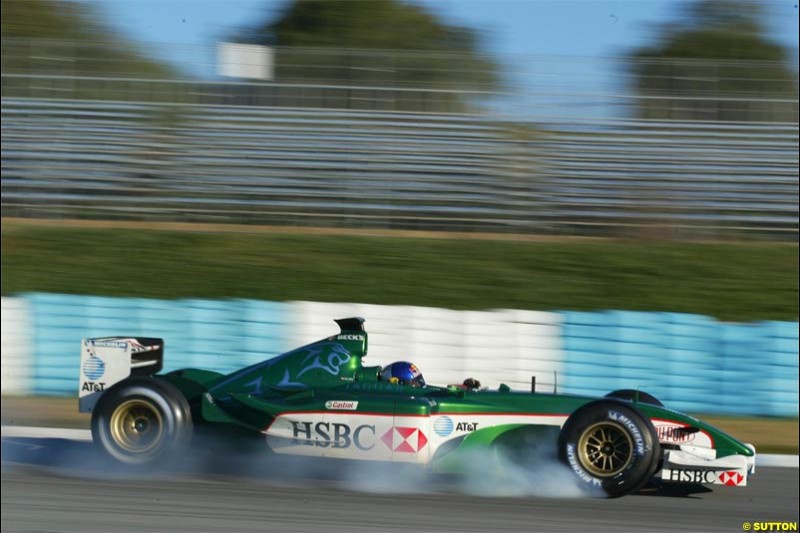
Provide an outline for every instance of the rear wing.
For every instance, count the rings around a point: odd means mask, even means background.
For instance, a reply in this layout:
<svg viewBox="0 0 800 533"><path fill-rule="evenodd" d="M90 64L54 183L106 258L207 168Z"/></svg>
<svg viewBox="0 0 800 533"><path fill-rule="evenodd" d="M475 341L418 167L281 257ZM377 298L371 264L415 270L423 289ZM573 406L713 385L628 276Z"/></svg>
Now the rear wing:
<svg viewBox="0 0 800 533"><path fill-rule="evenodd" d="M163 368L163 354L164 344L163 339L143 337L103 337L105 338L84 339L82 343L79 388L79 412L91 412L102 393L116 383L130 376L149 376L157 373Z"/></svg>

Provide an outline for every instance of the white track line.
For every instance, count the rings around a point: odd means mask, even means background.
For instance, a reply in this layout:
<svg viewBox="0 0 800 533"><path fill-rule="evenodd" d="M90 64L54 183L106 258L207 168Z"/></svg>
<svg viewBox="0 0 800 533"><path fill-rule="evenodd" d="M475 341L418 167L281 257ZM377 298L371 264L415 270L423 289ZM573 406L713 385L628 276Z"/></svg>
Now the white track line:
<svg viewBox="0 0 800 533"><path fill-rule="evenodd" d="M1 426L0 431L3 438L41 438L62 439L82 441L92 441L91 430L85 429L49 428L21 426ZM758 454L756 460L756 467L777 467L798 468L800 465L800 456L796 455Z"/></svg>
<svg viewBox="0 0 800 533"><path fill-rule="evenodd" d="M800 456L796 455L763 454L756 456L756 467L779 467L798 468L800 465Z"/></svg>
<svg viewBox="0 0 800 533"><path fill-rule="evenodd" d="M0 431L2 438L35 438L46 439L44 438L75 440L78 441L92 441L91 430L85 429L51 428L20 426L1 426Z"/></svg>

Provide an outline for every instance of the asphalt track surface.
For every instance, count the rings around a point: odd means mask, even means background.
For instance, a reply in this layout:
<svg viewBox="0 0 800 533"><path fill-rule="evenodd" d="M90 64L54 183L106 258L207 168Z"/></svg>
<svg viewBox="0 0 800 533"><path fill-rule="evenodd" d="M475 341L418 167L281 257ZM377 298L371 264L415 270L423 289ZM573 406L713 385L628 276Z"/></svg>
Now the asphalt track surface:
<svg viewBox="0 0 800 533"><path fill-rule="evenodd" d="M70 531L93 532L127 531L234 532L327 532L552 531L639 532L743 531L743 522L798 521L798 468L760 468L746 488L719 487L710 492L638 494L617 499L479 496L454 491L450 484L433 481L394 484L387 470L385 484L367 484L359 491L350 490L352 480L342 480L339 473L307 468L299 469L290 460L264 465L248 462L234 464L219 457L205 457L203 468L178 466L163 474L124 474L102 467L89 444L53 439L3 439L1 531ZM381 477L384 471L376 469L371 475Z"/></svg>

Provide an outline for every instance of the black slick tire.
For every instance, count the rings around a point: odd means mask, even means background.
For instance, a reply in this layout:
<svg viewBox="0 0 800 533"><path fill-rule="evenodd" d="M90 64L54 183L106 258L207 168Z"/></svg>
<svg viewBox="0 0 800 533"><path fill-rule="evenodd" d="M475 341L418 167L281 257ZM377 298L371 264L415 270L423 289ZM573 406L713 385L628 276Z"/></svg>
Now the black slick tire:
<svg viewBox="0 0 800 533"><path fill-rule="evenodd" d="M101 454L114 462L130 466L156 466L182 456L191 441L193 430L190 406L179 390L167 381L153 377L133 377L116 384L102 395L93 411L91 427L94 444Z"/></svg>
<svg viewBox="0 0 800 533"><path fill-rule="evenodd" d="M591 402L574 411L562 428L558 440L559 457L588 487L602 490L608 497L618 497L637 491L649 481L660 458L660 449L656 432L651 421L632 405L622 401L609 399Z"/></svg>
<svg viewBox="0 0 800 533"><path fill-rule="evenodd" d="M611 392L605 395L606 398L614 398L626 401L638 403L644 403L659 406L665 405L655 397L649 393L632 389L623 389Z"/></svg>

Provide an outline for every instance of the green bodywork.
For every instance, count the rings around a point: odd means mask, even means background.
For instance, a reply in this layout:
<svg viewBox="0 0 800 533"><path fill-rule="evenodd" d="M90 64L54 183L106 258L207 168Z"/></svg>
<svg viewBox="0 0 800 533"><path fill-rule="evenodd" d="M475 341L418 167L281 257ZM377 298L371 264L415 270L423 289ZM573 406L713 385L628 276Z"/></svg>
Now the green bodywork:
<svg viewBox="0 0 800 533"><path fill-rule="evenodd" d="M350 320L340 321L341 333L227 375L195 369L180 370L159 377L172 383L184 394L192 407L195 423L212 425L225 424L261 433L281 414L309 412L324 412L328 401L358 401L358 412L398 416L416 416L472 414L511 414L568 416L581 406L599 398L565 394L552 394L510 391L469 391L454 387L434 387L417 388L379 381L380 367L362 366L362 360L367 355L368 338L360 323ZM664 407L636 402L636 408L651 419L667 420L704 431L712 438L719 457L736 454L752 457L753 451L737 439L693 417ZM443 460L453 452L490 447L505 435L526 426L535 430L536 424L502 424L474 430L450 446L442 446L433 458L434 462ZM541 429L552 431L552 425Z"/></svg>

